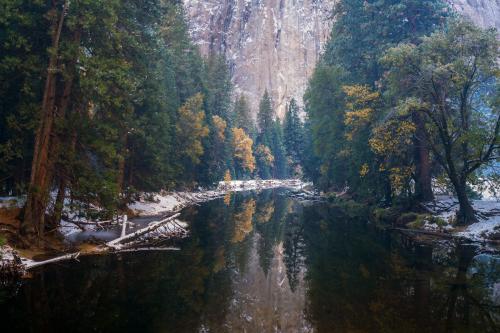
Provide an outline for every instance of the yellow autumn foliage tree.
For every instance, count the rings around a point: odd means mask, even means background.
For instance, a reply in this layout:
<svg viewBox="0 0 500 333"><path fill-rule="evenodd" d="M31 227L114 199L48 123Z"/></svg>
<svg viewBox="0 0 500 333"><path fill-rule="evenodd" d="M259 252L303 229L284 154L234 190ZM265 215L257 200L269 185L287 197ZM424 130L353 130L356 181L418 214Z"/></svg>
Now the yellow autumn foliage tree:
<svg viewBox="0 0 500 333"><path fill-rule="evenodd" d="M178 141L178 147L180 155L189 159L194 164L200 164L200 158L204 152L202 143L202 139L208 136L209 132L209 128L205 123L205 113L203 109L203 94L198 93L187 100L178 110L178 118L176 126L176 137Z"/></svg>
<svg viewBox="0 0 500 333"><path fill-rule="evenodd" d="M232 141L232 145L234 153L234 157L237 162L242 168L252 172L255 170L255 159L252 149L253 141L246 133L243 129L239 128L233 128L232 131L233 136Z"/></svg>
<svg viewBox="0 0 500 333"><path fill-rule="evenodd" d="M380 96L379 92L373 92L367 85L354 85L350 86L343 86L342 89L347 97L345 118L344 122L347 128L346 137L351 142L356 134L356 133L370 125L374 117L375 111L374 105L378 102Z"/></svg>
<svg viewBox="0 0 500 333"><path fill-rule="evenodd" d="M220 142L224 142L225 140L225 131L227 127L227 122L221 117L216 115L212 117L212 122L213 122L216 133L216 137Z"/></svg>
<svg viewBox="0 0 500 333"><path fill-rule="evenodd" d="M413 150L409 149L412 145L416 130L415 124L409 119L405 120L403 119L393 118L374 128L369 143L371 150L377 154L380 163L379 168L380 172L388 172L391 186L396 193L401 193L409 184L415 171L412 156Z"/></svg>

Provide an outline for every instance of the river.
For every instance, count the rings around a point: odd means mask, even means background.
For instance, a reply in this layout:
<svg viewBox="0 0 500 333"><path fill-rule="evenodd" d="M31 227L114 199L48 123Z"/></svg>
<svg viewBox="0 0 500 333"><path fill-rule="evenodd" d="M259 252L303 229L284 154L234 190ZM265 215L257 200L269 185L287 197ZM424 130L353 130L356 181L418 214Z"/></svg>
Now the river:
<svg viewBox="0 0 500 333"><path fill-rule="evenodd" d="M415 243L396 233L380 231L367 221L366 216L322 203L302 203L288 197L285 190L267 190L258 194L251 192L233 194L183 211L181 219L189 223L190 236L174 244L180 251L140 252L81 257L79 262L66 262L45 266L33 272L33 278L0 288L0 316L2 332L302 332L500 332L500 255L473 246L440 241Z"/></svg>

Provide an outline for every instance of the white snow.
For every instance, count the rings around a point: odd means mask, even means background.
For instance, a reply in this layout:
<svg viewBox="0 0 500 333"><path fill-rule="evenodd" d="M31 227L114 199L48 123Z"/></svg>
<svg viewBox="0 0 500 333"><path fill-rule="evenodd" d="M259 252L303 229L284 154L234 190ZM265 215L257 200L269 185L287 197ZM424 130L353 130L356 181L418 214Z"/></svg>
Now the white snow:
<svg viewBox="0 0 500 333"><path fill-rule="evenodd" d="M0 197L0 208L20 208L24 205L25 199L24 197L16 197L11 196L7 197Z"/></svg>
<svg viewBox="0 0 500 333"><path fill-rule="evenodd" d="M472 200L472 204L479 217L479 222L473 224L469 226L464 230L455 232L455 235L476 241L487 239L489 235L495 232L500 232L500 202L498 198L494 197L490 200ZM459 208L458 201L454 198L450 196L437 196L436 201L427 205L427 208L435 212L435 216L439 217L448 223L442 228L448 230L453 230L452 225ZM424 228L433 230L436 225L429 225L426 223Z"/></svg>
<svg viewBox="0 0 500 333"><path fill-rule="evenodd" d="M155 194L150 200L146 200L143 198L139 201L134 202L133 204L129 205L129 209L133 210L135 212L139 215L143 216L152 215L158 215L163 212L168 212L173 211L183 203L183 199L182 199L175 193L163 193L161 194Z"/></svg>
<svg viewBox="0 0 500 333"><path fill-rule="evenodd" d="M129 205L129 209L139 216L152 216L170 212L176 212L189 205L203 202L215 199L224 195L229 192L234 192L267 189L282 187L300 189L308 185L299 180L292 179L288 180L243 180L221 181L216 190L202 190L195 192L164 192L153 194L146 194L142 195L140 200Z"/></svg>
<svg viewBox="0 0 500 333"><path fill-rule="evenodd" d="M481 240L488 237L490 233L496 232L500 233L500 215L491 218L485 219L473 224L466 228L466 230L462 232L458 232L457 235L462 236L469 239L476 240Z"/></svg>

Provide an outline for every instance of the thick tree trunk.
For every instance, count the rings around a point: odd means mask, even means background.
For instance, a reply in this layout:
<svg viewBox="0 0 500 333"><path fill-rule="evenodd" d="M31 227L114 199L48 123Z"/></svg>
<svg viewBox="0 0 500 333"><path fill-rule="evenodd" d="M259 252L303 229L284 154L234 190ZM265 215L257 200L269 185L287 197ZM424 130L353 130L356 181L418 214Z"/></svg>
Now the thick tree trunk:
<svg viewBox="0 0 500 333"><path fill-rule="evenodd" d="M59 226L62 216L62 212L63 212L66 188L66 179L63 175L60 180L57 194L54 206L54 209L51 220L51 227L55 227Z"/></svg>
<svg viewBox="0 0 500 333"><path fill-rule="evenodd" d="M60 170L59 175L59 186L54 206L54 210L51 219L51 227L55 227L59 226L61 220L67 186L67 182L68 174L67 165L59 165ZM73 86L75 74L76 57L68 67L71 71L69 76L65 82L62 96L57 105L57 119L65 119ZM65 133L58 132L53 138L51 160L52 158L51 168L53 168L55 160L60 160L61 150L61 143L64 139ZM70 153L74 151L76 146L76 132L73 131L69 148ZM76 45L80 45L81 35L81 29L77 29L74 34L73 41Z"/></svg>
<svg viewBox="0 0 500 333"><path fill-rule="evenodd" d="M450 180L455 190L459 204L459 211L457 215L457 225L462 226L469 225L477 221L476 215L468 197L466 191L466 184L467 178L463 173L459 174L459 173L452 157L452 151L450 145L445 145L445 159L447 167L447 172ZM450 140L442 140L446 142Z"/></svg>
<svg viewBox="0 0 500 333"><path fill-rule="evenodd" d="M455 189L457 193L457 197L459 202L459 211L457 215L457 225L461 226L465 226L477 222L477 218L475 214L474 210L467 196L466 191L466 186L465 182L460 182L458 186Z"/></svg>
<svg viewBox="0 0 500 333"><path fill-rule="evenodd" d="M21 233L30 237L36 236L40 241L43 237L45 225L45 214L48 202L52 176L52 172L49 157L49 153L51 149L51 142L53 134L54 122L56 115L55 105L56 89L56 76L58 69L58 60L59 42L64 20L65 13L67 8L67 1L64 1L63 9L58 16L54 18L51 26L52 32L52 52L50 56L41 110L41 117L39 127L35 137L34 154L30 179L30 186L25 207L24 219L21 228ZM53 1L53 9L56 13L58 1Z"/></svg>
<svg viewBox="0 0 500 333"><path fill-rule="evenodd" d="M429 149L423 139L426 136L425 131L425 125L419 113L413 113L413 120L417 129L416 137L414 141L415 149L416 171L415 193L417 200L424 202L431 201L435 198L432 189L432 183L431 166Z"/></svg>

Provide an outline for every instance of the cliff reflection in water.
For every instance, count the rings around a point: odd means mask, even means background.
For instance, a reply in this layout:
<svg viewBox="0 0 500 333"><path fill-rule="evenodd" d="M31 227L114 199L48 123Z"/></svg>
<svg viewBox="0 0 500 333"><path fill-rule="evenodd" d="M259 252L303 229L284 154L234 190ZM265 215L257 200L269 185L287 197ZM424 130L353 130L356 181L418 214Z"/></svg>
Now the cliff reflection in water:
<svg viewBox="0 0 500 333"><path fill-rule="evenodd" d="M82 258L81 262L45 267L15 290L4 290L0 303L2 322L13 332L29 331L38 332L119 332L354 332L494 332L498 330L500 318L500 259L496 255L478 254L474 247L442 244L426 245L410 244L399 236L378 231L370 226L363 215L324 205L304 205L287 198L281 190L259 193L240 193L184 211L183 219L190 223L191 236L179 244L183 250L176 252L153 252Z"/></svg>

